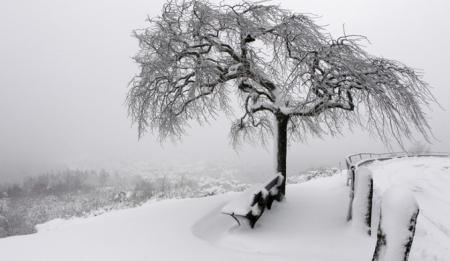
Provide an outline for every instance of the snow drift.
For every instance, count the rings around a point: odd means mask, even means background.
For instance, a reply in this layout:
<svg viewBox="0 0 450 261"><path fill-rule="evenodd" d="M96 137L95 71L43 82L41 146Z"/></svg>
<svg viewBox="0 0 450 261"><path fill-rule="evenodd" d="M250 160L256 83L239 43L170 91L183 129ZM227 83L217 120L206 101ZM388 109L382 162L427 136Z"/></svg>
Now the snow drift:
<svg viewBox="0 0 450 261"><path fill-rule="evenodd" d="M279 204L274 204L272 210L263 215L253 230L245 226L238 227L233 219L220 213L221 208L240 193L230 193L217 196L195 199L168 200L159 202L150 202L138 208L115 211L98 216L84 219L80 218L65 221L55 220L39 226L37 234L0 239L0 260L16 261L105 260L109 261L122 260L144 261L153 260L232 260L236 261L267 260L356 261L371 260L376 241L376 235L369 236L359 230L355 230L345 219L348 201L348 187L345 186L346 177L343 173L330 177L317 179L301 184L287 186L287 199ZM375 163L369 166L374 176L374 194L376 198L392 185L398 183L405 185L416 197L421 211L418 219L415 239L411 249L410 261L450 260L450 220L450 160L441 158L408 158ZM375 200L374 209L381 203ZM372 214L375 218L380 212Z"/></svg>

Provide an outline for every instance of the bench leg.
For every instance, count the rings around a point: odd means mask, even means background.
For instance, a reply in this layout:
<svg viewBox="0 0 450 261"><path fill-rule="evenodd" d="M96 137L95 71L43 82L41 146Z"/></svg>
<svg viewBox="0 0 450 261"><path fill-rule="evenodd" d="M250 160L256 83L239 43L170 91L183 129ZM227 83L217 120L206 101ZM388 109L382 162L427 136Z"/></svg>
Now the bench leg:
<svg viewBox="0 0 450 261"><path fill-rule="evenodd" d="M254 217L251 219L249 219L249 224L252 229L253 229L259 217Z"/></svg>
<svg viewBox="0 0 450 261"><path fill-rule="evenodd" d="M274 200L276 199L272 196L270 195L268 195L267 202L267 209L268 209L270 210Z"/></svg>
<svg viewBox="0 0 450 261"><path fill-rule="evenodd" d="M232 215L230 215L237 223L240 227L241 224L238 218L235 217L233 213Z"/></svg>

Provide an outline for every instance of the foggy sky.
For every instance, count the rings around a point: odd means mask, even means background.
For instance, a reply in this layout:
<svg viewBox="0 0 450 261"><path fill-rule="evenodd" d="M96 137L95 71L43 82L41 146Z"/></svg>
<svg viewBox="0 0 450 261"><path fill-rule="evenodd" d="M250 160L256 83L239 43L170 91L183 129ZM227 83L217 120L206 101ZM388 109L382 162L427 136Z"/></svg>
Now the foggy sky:
<svg viewBox="0 0 450 261"><path fill-rule="evenodd" d="M113 165L146 162L152 164L176 164L180 162L203 162L236 165L246 170L268 172L272 170L272 149L270 145L265 149L257 146L244 146L237 152L232 149L228 139L230 120L224 117L200 127L194 123L183 140L175 144L169 141L161 145L156 136L149 133L138 142L137 131L128 119L124 102L128 83L138 69L131 58L138 50L137 41L130 36L133 29L144 27L146 15L153 16L160 14L163 1L145 0L111 1L87 0L70 1L54 0L16 0L2 2L0 16L0 181L60 168L73 167L108 168ZM448 86L450 51L450 22L448 1L400 1L322 0L306 1L273 1L298 12L321 15L317 22L322 25L329 25L328 30L335 36L342 35L343 25L347 34L361 34L367 36L371 42L366 48L373 54L398 60L423 72L425 80L433 87L432 92L444 108L450 108L450 92ZM306 143L296 143L291 146L288 153L288 174L314 166L337 164L347 154L365 151L382 151L387 149L379 142L365 133L356 130L338 138L311 139ZM450 151L450 113L434 105L429 112L430 123L437 139L431 147L436 151Z"/></svg>

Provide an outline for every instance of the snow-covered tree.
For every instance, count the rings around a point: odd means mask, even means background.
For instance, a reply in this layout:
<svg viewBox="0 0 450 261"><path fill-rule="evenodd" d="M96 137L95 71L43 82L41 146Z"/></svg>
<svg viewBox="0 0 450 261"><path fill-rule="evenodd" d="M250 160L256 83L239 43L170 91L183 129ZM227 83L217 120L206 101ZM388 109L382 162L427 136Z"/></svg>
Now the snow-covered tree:
<svg viewBox="0 0 450 261"><path fill-rule="evenodd" d="M340 134L343 127L357 125L373 131L384 140L390 136L402 143L402 136L410 136L413 128L426 136L429 128L422 107L433 100L427 86L414 70L398 62L369 55L359 44L365 37L348 35L334 39L308 16L263 3L243 2L236 4L215 4L202 0L171 0L164 5L161 16L148 19L149 24L147 28L136 30L134 35L139 41L140 50L134 58L141 68L140 73L131 80L127 101L130 116L138 125L139 136L148 130L158 130L161 138L182 135L190 119L203 122L215 117L219 111L230 112L234 93L243 106L242 114L231 127L231 137L236 145L243 139L264 140L268 135L275 134L277 149L277 171L286 176L287 141L302 139L307 135Z"/></svg>

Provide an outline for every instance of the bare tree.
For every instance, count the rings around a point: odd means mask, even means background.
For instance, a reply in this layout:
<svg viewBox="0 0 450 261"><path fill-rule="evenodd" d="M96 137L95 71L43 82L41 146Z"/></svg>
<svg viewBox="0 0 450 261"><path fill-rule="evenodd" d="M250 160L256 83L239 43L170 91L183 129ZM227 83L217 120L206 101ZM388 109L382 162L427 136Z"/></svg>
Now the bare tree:
<svg viewBox="0 0 450 261"><path fill-rule="evenodd" d="M263 3L243 2L232 5L222 4L216 5L203 0L178 1L174 0L164 4L161 17L149 18L149 26L144 29L136 30L134 35L139 40L140 50L134 59L140 65L141 71L131 82L127 100L131 119L138 124L139 136L147 130L158 130L161 138L182 135L189 120L203 122L215 117L219 111L231 112L232 93L237 95L242 106L243 115L235 121L231 128L231 136L235 145L243 139L258 140L265 139L266 135L276 134L277 149L277 171L286 176L286 159L288 135L293 140L301 139L308 135L340 134L343 127L357 125L372 131L384 140L392 136L401 144L403 135L409 138L414 128L427 137L429 129L422 106L434 100L426 85L414 70L398 62L372 56L364 51L360 43L365 37L348 35L335 39L330 36L308 16Z"/></svg>

